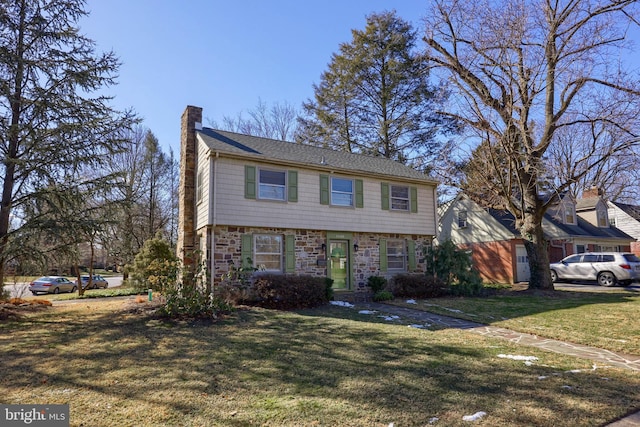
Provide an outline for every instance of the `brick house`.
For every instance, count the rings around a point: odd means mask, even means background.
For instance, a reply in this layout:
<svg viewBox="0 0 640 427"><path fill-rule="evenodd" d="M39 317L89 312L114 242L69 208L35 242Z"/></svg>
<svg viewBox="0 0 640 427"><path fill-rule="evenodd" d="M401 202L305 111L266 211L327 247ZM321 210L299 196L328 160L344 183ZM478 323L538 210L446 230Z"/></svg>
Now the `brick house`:
<svg viewBox="0 0 640 427"><path fill-rule="evenodd" d="M530 274L527 254L523 240L515 226L515 218L508 211L484 208L471 200L465 194L459 194L456 198L441 207L438 240L450 239L456 244L471 251L473 261L484 280L499 283L528 282ZM609 223L607 205L600 192L586 191L582 198L575 201L568 197L564 197L553 207L549 209L543 220L543 230L549 242L549 256L552 263L572 254L593 251L629 251L633 238Z"/></svg>
<svg viewBox="0 0 640 427"><path fill-rule="evenodd" d="M331 277L336 289L352 289L365 284L370 275L391 276L398 273L426 271L421 249L430 244L436 233L436 182L413 169L388 159L336 151L312 146L245 135L202 127L202 108L188 106L182 117L180 175L178 256L187 264L194 262L194 249L202 256L214 285L232 268L252 262L254 266L270 272Z"/></svg>

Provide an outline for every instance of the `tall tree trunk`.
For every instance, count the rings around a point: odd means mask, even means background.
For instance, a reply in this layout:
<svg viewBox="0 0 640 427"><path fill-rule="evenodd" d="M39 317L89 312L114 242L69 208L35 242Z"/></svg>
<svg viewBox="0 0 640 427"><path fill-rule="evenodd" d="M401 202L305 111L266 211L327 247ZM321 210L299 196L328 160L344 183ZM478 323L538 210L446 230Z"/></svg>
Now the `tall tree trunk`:
<svg viewBox="0 0 640 427"><path fill-rule="evenodd" d="M526 215L524 223L521 229L524 240L524 244L529 258L530 277L528 289L550 290L554 290L554 286L551 280L549 261L548 242L545 237L542 226L542 221L535 221L535 215Z"/></svg>

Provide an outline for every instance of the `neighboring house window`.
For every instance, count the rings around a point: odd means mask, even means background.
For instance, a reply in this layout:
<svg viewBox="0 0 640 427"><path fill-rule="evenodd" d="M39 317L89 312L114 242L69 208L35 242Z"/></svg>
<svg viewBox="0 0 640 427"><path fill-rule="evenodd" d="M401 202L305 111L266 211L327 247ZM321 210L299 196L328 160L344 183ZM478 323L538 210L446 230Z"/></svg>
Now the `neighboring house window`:
<svg viewBox="0 0 640 427"><path fill-rule="evenodd" d="M392 185L390 189L391 195L391 209L394 210L409 211L410 205L409 191L409 187L396 186Z"/></svg>
<svg viewBox="0 0 640 427"><path fill-rule="evenodd" d="M597 212L598 226L601 227L608 227L607 214L606 210L602 209L598 209Z"/></svg>
<svg viewBox="0 0 640 427"><path fill-rule="evenodd" d="M458 212L458 227L461 228L467 228L468 225L467 220L467 211L462 211Z"/></svg>
<svg viewBox="0 0 640 427"><path fill-rule="evenodd" d="M282 251L283 247L282 242L282 236L278 235L254 235L254 257L253 259L255 267L267 271L282 271L282 262L283 256Z"/></svg>
<svg viewBox="0 0 640 427"><path fill-rule="evenodd" d="M576 245L576 253L583 253L587 250L585 250L585 246L583 245Z"/></svg>
<svg viewBox="0 0 640 427"><path fill-rule="evenodd" d="M354 184L353 180L341 178L331 177L331 205L342 206L353 206L354 194Z"/></svg>
<svg viewBox="0 0 640 427"><path fill-rule="evenodd" d="M575 216L573 207L566 207L565 210L565 216L564 220L565 224L575 224Z"/></svg>
<svg viewBox="0 0 640 427"><path fill-rule="evenodd" d="M393 240L389 239L391 240L387 240L387 268L390 270L397 270L406 271L406 242L403 240Z"/></svg>
<svg viewBox="0 0 640 427"><path fill-rule="evenodd" d="M286 201L286 171L277 171L261 169L259 171L259 185L258 198L263 199L277 200Z"/></svg>
<svg viewBox="0 0 640 427"><path fill-rule="evenodd" d="M197 175L196 186L196 201L198 202L202 201L203 197L203 185L204 175L203 171L199 171Z"/></svg>

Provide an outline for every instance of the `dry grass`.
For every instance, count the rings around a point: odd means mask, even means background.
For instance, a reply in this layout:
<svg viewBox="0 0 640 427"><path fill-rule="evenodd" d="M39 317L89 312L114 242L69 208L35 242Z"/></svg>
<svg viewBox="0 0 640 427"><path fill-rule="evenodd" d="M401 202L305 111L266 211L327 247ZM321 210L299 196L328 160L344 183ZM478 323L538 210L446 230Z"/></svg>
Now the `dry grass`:
<svg viewBox="0 0 640 427"><path fill-rule="evenodd" d="M636 320L640 309L640 295L636 292L627 291L622 288L606 289L602 292L556 291L550 293L525 291L518 288L511 291L507 290L485 298L441 298L430 300L421 300L416 304L408 304L402 300L395 300L394 304L456 317L550 338L601 348L633 355L640 355L640 323Z"/></svg>
<svg viewBox="0 0 640 427"><path fill-rule="evenodd" d="M4 367L0 372L0 393L3 403L70 403L72 426L253 426L389 426L420 426L431 425L453 426L470 425L461 418L482 410L488 415L474 425L499 426L597 426L640 408L640 374L606 367L593 368L591 362L536 350L455 330L425 330L409 328L399 322L389 324L351 309L332 306L296 313L254 309L241 310L217 322L167 322L154 318L144 308L148 305L131 300L82 300L34 312L26 311L21 321L0 322L0 355ZM535 356L540 359L531 365L498 357L499 353Z"/></svg>

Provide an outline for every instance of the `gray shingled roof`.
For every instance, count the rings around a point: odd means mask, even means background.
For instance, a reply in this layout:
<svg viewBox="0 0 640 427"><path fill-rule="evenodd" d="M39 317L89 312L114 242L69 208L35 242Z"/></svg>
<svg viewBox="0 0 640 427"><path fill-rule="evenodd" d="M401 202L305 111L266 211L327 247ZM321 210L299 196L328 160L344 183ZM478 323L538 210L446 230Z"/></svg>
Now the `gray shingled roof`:
<svg viewBox="0 0 640 427"><path fill-rule="evenodd" d="M545 214L545 220L550 222L569 236L572 237L585 237L609 239L619 239L627 241L633 241L635 239L617 228L612 226L608 227L596 227L578 216L577 219L577 225L565 224L559 221L548 214ZM520 236L520 232L515 226L515 217L509 212L505 210L487 209L488 213L498 221L508 230L516 236ZM549 238L558 237L548 235Z"/></svg>
<svg viewBox="0 0 640 427"><path fill-rule="evenodd" d="M295 163L323 170L338 170L346 172L370 174L424 181L436 184L436 181L424 174L400 163L383 157L376 157L339 151L307 145L252 136L208 128L196 131L213 152L251 158Z"/></svg>
<svg viewBox="0 0 640 427"><path fill-rule="evenodd" d="M598 203L601 199L600 197L590 197L586 198L583 198L576 200L576 209L577 211L588 210L595 208Z"/></svg>

